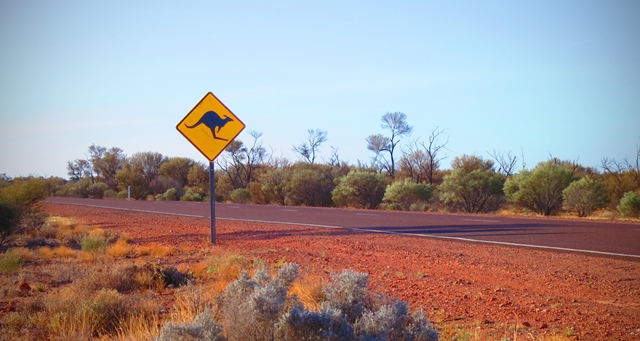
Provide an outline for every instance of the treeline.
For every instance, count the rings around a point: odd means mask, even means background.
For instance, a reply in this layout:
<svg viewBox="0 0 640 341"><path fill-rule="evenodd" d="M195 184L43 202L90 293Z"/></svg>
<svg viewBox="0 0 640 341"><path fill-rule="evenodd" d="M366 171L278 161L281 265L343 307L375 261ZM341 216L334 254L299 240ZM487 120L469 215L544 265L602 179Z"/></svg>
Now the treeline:
<svg viewBox="0 0 640 341"><path fill-rule="evenodd" d="M543 215L554 215L564 211L581 216L587 216L600 209L608 209L608 215L640 216L640 146L634 160L602 159L601 170L581 165L576 161L562 160L552 157L528 170L522 161L522 170L516 171L519 159L510 152L492 152L490 160L476 155L464 155L453 158L450 169L443 169L440 164L444 158L441 154L448 142L444 129L435 128L425 141L417 139L400 144L413 130L402 112L383 114L381 126L387 134L375 134L366 138L367 148L374 154L368 163L348 164L340 160L338 148L332 146L328 161L320 157L319 148L327 139L327 131L309 129L307 140L291 147L300 160L296 162L268 153L261 140L261 133L252 131L250 144L239 140L232 141L215 162L215 201L222 202L311 206L330 206L359 208L484 213L505 209L521 212L532 212ZM140 152L127 156L121 149L90 145L87 158L68 161L67 168L70 180L50 179L49 195L91 198L126 198L128 194L136 200L166 200L209 201L209 165L182 157L168 157L156 152Z"/></svg>

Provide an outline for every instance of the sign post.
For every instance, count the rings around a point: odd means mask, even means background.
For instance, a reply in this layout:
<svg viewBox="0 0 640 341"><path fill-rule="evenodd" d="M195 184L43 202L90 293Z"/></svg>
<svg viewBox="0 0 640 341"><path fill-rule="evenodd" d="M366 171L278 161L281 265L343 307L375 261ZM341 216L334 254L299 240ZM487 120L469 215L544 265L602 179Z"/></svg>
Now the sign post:
<svg viewBox="0 0 640 341"><path fill-rule="evenodd" d="M176 126L177 130L195 147L209 160L209 179L211 222L211 243L216 244L215 217L215 194L214 171L214 161L219 154L236 138L245 127L244 123L229 110L213 93L209 92L203 98Z"/></svg>

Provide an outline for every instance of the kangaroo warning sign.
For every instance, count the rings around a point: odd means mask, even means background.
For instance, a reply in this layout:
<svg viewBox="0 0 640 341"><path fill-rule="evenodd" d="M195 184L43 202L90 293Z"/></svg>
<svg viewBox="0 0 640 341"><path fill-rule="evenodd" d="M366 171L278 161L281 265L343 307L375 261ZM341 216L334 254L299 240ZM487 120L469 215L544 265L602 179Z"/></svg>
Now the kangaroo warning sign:
<svg viewBox="0 0 640 341"><path fill-rule="evenodd" d="M176 128L189 141L211 162L236 138L245 127L244 123L231 112L213 93L209 92L204 97L178 124Z"/></svg>

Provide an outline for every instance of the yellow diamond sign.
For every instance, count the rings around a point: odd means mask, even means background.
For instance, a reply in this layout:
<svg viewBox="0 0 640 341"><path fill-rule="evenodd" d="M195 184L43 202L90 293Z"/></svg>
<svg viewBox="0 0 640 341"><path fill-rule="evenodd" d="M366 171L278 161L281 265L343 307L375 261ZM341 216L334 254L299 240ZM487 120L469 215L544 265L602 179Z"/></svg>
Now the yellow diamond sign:
<svg viewBox="0 0 640 341"><path fill-rule="evenodd" d="M178 124L176 128L188 140L210 161L213 161L240 133L245 127L244 123L231 112L216 96L209 92Z"/></svg>

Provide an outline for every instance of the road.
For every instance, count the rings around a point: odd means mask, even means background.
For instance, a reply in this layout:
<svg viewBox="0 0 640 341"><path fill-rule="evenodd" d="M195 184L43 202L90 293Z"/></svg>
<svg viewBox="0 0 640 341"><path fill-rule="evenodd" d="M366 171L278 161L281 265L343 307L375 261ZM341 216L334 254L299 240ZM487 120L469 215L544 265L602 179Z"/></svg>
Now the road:
<svg viewBox="0 0 640 341"><path fill-rule="evenodd" d="M604 222L542 218L509 217L486 215L448 214L328 208L297 207L261 205L216 204L216 220L236 220L296 224L326 228L354 229L379 233L401 234L434 238L459 240L469 242L499 244L521 247L529 247L572 252L577 252L640 259L640 223ZM48 202L175 215L210 218L210 203L188 202L106 200L52 197L45 200Z"/></svg>

